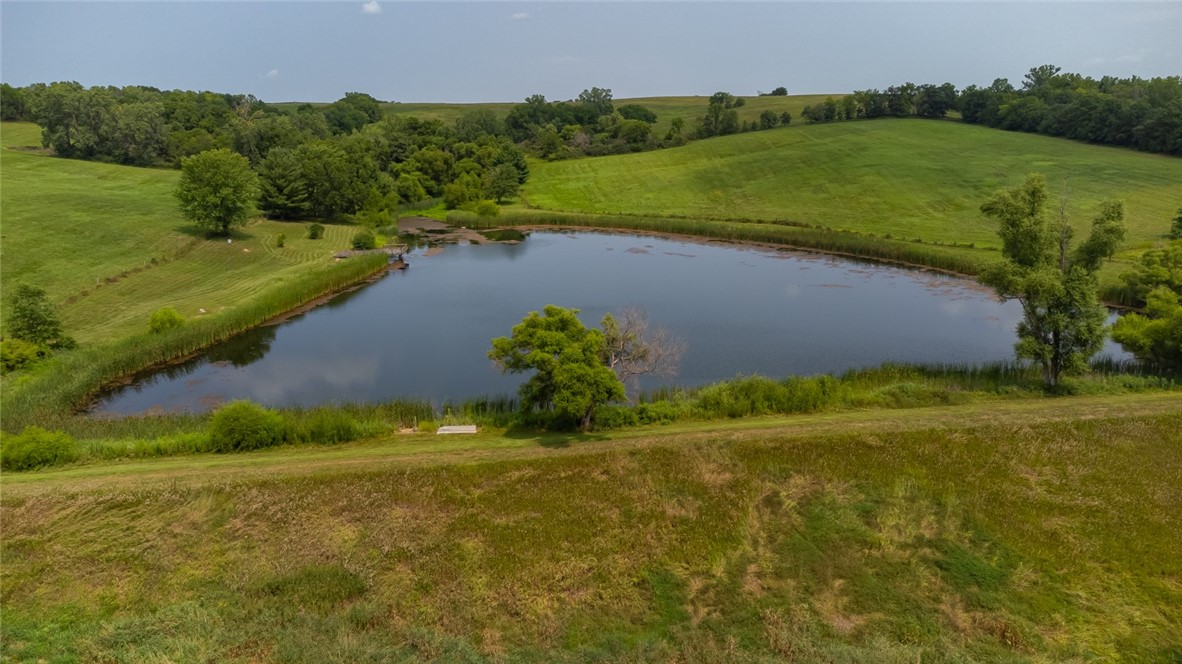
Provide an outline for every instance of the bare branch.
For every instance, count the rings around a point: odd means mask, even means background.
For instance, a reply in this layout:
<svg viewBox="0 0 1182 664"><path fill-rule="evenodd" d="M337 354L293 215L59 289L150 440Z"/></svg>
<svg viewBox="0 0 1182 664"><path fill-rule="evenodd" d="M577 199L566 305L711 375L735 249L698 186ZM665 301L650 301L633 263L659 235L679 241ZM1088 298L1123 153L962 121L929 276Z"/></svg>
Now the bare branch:
<svg viewBox="0 0 1182 664"><path fill-rule="evenodd" d="M615 372L621 381L627 385L642 375L672 376L676 374L680 360L686 350L686 344L672 335L666 328L651 328L645 310L633 307L620 310L617 318L607 313L602 323L605 340L604 363Z"/></svg>

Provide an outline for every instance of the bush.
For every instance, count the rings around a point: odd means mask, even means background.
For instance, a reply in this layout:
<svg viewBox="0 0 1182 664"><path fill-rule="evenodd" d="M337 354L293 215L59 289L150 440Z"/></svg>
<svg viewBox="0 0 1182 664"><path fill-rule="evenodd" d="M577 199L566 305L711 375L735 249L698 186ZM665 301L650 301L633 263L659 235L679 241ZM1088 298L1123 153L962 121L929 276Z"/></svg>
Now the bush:
<svg viewBox="0 0 1182 664"><path fill-rule="evenodd" d="M324 234L324 226L319 223L313 223L308 226L308 230L307 234L308 238L314 240L321 239Z"/></svg>
<svg viewBox="0 0 1182 664"><path fill-rule="evenodd" d="M494 201L488 200L481 200L476 204L475 209L476 214L481 217L494 217L499 215L500 209Z"/></svg>
<svg viewBox="0 0 1182 664"><path fill-rule="evenodd" d="M346 413L336 409L330 408L315 410L306 422L289 430L288 442L308 442L325 444L340 443L355 440L361 437L362 431L360 425Z"/></svg>
<svg viewBox="0 0 1182 664"><path fill-rule="evenodd" d="M359 231L353 236L351 244L354 250L369 250L376 248L376 238L373 232L367 228Z"/></svg>
<svg viewBox="0 0 1182 664"><path fill-rule="evenodd" d="M431 420L423 420L418 423L417 431L421 433L433 433L437 432L440 426L438 422Z"/></svg>
<svg viewBox="0 0 1182 664"><path fill-rule="evenodd" d="M185 321L184 317L171 306L167 306L156 310L152 313L149 323L149 331L153 334L158 334L168 330L182 326Z"/></svg>
<svg viewBox="0 0 1182 664"><path fill-rule="evenodd" d="M640 424L669 424L682 417L682 409L676 404L672 402L663 400L658 402L640 404L636 408L637 417Z"/></svg>
<svg viewBox="0 0 1182 664"><path fill-rule="evenodd" d="M77 459L79 455L77 443L65 432L51 432L36 426L28 426L18 435L5 436L0 448L0 467L7 471L24 470L68 463Z"/></svg>
<svg viewBox="0 0 1182 664"><path fill-rule="evenodd" d="M605 406L596 407L593 417L594 430L608 430L636 426L639 422L637 415L631 408L624 406Z"/></svg>
<svg viewBox="0 0 1182 664"><path fill-rule="evenodd" d="M276 243L276 247L279 248L285 247L286 235L281 233L277 236Z"/></svg>
<svg viewBox="0 0 1182 664"><path fill-rule="evenodd" d="M210 423L210 438L212 450L216 452L244 451L273 446L284 441L284 425L282 417L277 413L257 405L249 401L235 401L219 409L212 417Z"/></svg>
<svg viewBox="0 0 1182 664"><path fill-rule="evenodd" d="M5 373L21 369L49 356L50 350L45 346L14 338L10 338L0 341L0 369Z"/></svg>

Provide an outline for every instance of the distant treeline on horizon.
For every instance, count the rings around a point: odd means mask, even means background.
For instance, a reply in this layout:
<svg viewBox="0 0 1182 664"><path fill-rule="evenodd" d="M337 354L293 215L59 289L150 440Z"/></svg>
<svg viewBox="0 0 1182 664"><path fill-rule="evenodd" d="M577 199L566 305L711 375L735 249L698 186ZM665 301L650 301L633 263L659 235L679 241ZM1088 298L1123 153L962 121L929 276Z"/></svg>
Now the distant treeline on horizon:
<svg viewBox="0 0 1182 664"><path fill-rule="evenodd" d="M1034 133L1182 156L1182 77L1176 76L1149 79L1105 77L1098 80L1072 73L1061 73L1060 67L1045 65L1032 69L1025 75L1020 88L1015 88L1007 79L998 78L988 87L969 86L958 92L949 82L938 86L907 83L880 90L857 91L850 95L806 107L802 114L805 121L813 123L894 116L943 117L950 111L958 111L964 122L1007 130Z"/></svg>

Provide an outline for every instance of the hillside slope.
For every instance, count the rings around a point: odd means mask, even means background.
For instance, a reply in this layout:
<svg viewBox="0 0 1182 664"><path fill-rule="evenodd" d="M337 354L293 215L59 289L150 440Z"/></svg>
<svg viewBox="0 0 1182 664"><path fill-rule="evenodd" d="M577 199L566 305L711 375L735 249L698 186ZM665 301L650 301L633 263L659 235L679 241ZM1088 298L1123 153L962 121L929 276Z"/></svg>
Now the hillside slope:
<svg viewBox="0 0 1182 664"><path fill-rule="evenodd" d="M308 241L304 224L257 220L234 234L234 242L207 237L182 218L173 194L180 171L142 168L52 157L39 150L40 129L29 122L0 124L0 207L3 213L0 247L0 288L7 291L19 283L39 285L60 308L66 331L81 342L106 341L145 331L152 310L171 305L188 318L234 308L312 270L331 267L333 252L348 247L354 226L328 225L324 240ZM278 234L287 235L284 249L275 247Z"/></svg>
<svg viewBox="0 0 1182 664"><path fill-rule="evenodd" d="M1123 255L1132 256L1162 238L1182 201L1182 163L1180 159L1027 134L1012 133L949 121L881 120L790 127L698 141L679 148L644 153L535 164L523 196L531 207L574 212L675 216L762 221L782 220L932 242L972 243L981 248L999 245L992 223L978 212L980 203L997 188L1019 184L1028 172L1045 172L1054 196L1066 191L1071 222L1085 232L1100 200L1109 197L1125 200L1128 236Z"/></svg>

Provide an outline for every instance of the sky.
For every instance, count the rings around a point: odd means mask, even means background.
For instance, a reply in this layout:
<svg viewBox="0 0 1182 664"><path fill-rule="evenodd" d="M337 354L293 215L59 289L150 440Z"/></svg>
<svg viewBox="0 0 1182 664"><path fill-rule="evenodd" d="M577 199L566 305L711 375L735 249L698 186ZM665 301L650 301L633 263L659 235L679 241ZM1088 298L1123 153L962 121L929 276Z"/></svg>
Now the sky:
<svg viewBox="0 0 1182 664"><path fill-rule="evenodd" d="M592 85L612 89L614 98L710 94L721 89L743 96L785 85L791 94L839 93L906 82L986 85L1000 77L1019 85L1026 70L1047 63L1089 76L1168 76L1182 73L1182 3L788 2L392 2L383 0L318 2L69 2L0 0L0 80L15 85L71 79L86 85L135 85L251 94L266 101L332 101L353 90L384 100L408 102L517 102L532 94L568 100Z"/></svg>

